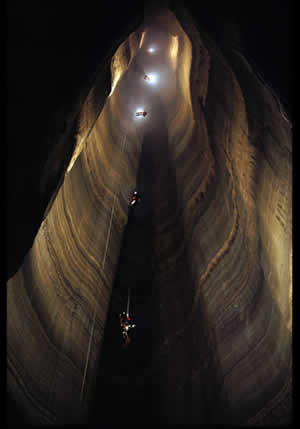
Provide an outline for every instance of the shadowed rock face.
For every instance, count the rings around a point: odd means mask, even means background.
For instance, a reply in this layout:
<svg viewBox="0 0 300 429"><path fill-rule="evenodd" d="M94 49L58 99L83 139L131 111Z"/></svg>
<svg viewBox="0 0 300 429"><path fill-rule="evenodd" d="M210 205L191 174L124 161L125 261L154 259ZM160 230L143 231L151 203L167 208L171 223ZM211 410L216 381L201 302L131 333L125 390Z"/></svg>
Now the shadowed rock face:
<svg viewBox="0 0 300 429"><path fill-rule="evenodd" d="M145 404L151 402L153 423L262 423L289 422L291 413L291 295L292 291L291 200L291 127L277 99L257 77L243 56L237 51L228 52L225 57L208 36L197 31L191 18L183 8L163 11L129 36L119 47L111 61L112 90L102 109L103 90L98 81L91 89L81 111L75 149L63 179L51 198L33 245L16 274L7 282L7 328L8 390L29 420L35 423L68 423L85 421L102 352L101 347L124 233L128 219L128 205L132 192L139 180L143 156L151 158L149 174L144 175L151 213L151 252L148 263L152 266L150 320L152 336L147 356L137 376L126 381L131 385L131 394ZM159 67L163 86L146 92L142 78L153 65ZM149 112L143 122L135 117L138 99ZM150 58L146 48L155 40L160 43L161 51ZM140 253L139 248L128 246L128 261ZM101 422L101 402L98 415Z"/></svg>

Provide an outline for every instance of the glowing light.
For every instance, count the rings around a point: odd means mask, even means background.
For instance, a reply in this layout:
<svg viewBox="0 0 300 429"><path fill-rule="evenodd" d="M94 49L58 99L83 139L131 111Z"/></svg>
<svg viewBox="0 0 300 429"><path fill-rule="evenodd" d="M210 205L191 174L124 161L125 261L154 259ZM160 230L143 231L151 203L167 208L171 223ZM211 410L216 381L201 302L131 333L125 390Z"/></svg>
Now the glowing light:
<svg viewBox="0 0 300 429"><path fill-rule="evenodd" d="M142 32L141 40L140 41L139 48L141 48L144 40L145 34L145 32Z"/></svg>
<svg viewBox="0 0 300 429"><path fill-rule="evenodd" d="M151 73L149 74L144 76L144 80L150 84L156 84L158 80L158 77L156 73Z"/></svg>
<svg viewBox="0 0 300 429"><path fill-rule="evenodd" d="M177 63L178 47L178 36L172 36L172 39L169 53L171 58L173 67L176 68Z"/></svg>
<svg viewBox="0 0 300 429"><path fill-rule="evenodd" d="M109 96L110 97L113 93L116 86L120 78L122 73L120 72L122 71L117 71L119 72L115 73L114 78L111 89Z"/></svg>
<svg viewBox="0 0 300 429"><path fill-rule="evenodd" d="M144 108L140 107L142 108L137 108L135 113L135 117L138 118L146 118L144 117L148 114L147 113Z"/></svg>
<svg viewBox="0 0 300 429"><path fill-rule="evenodd" d="M151 53L153 53L157 50L153 47L149 47L151 48L148 48L148 52Z"/></svg>
<svg viewBox="0 0 300 429"><path fill-rule="evenodd" d="M76 160L81 152L81 151L83 147L84 137L82 137L78 136L79 141L77 145L76 146L75 150L69 165L67 169L67 175L70 172Z"/></svg>

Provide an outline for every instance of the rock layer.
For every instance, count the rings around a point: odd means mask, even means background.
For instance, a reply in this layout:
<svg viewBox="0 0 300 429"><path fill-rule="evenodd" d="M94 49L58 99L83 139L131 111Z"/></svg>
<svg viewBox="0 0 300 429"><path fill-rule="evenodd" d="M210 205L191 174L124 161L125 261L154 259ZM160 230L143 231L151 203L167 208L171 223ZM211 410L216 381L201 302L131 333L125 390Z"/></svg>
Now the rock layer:
<svg viewBox="0 0 300 429"><path fill-rule="evenodd" d="M150 364L145 370L143 382L148 389L156 388L153 409L158 422L177 423L265 423L286 422L290 420L291 374L291 128L277 99L259 79L242 55L236 51L222 53L204 31L199 34L186 10L176 7L173 11L165 10L125 40L112 58L112 90L101 112L96 102L103 97L101 85L94 84L82 109L76 147L62 184L51 200L33 245L16 275L8 281L7 296L8 319L7 323L8 389L31 421L37 423L71 423L86 418L86 407L91 395L120 248L121 238L127 222L129 198L135 185L142 145L151 145L153 154L152 178L152 264L156 267L153 282L153 331L155 335ZM136 105L131 86L143 72L144 49L159 30L167 53L165 64L170 73L165 90L151 96L149 116L155 126L146 128L131 119Z"/></svg>

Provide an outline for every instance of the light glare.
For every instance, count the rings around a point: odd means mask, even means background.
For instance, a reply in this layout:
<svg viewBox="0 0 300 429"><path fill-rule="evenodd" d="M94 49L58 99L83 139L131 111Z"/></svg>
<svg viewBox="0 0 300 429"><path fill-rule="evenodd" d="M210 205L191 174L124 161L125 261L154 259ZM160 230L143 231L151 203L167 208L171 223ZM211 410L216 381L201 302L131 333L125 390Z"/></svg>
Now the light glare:
<svg viewBox="0 0 300 429"><path fill-rule="evenodd" d="M146 110L142 107L140 107L136 109L135 113L135 117L136 119L145 118L145 117L147 114L148 113L144 111ZM142 113L146 113L145 115Z"/></svg>
<svg viewBox="0 0 300 429"><path fill-rule="evenodd" d="M177 64L178 46L178 36L172 36L172 40L169 53L172 61L172 65L174 69L176 68Z"/></svg>
<svg viewBox="0 0 300 429"><path fill-rule="evenodd" d="M157 83L158 78L157 75L158 74L151 73L150 75L149 73L150 83L153 84Z"/></svg>
<svg viewBox="0 0 300 429"><path fill-rule="evenodd" d="M112 97L111 96L113 93L117 84L120 79L122 73L121 70L117 70L119 71L115 72L113 81L110 93L109 93L108 97Z"/></svg>
<svg viewBox="0 0 300 429"><path fill-rule="evenodd" d="M144 80L150 84L156 84L158 79L158 77L156 73L151 73L149 74L144 76Z"/></svg>
<svg viewBox="0 0 300 429"><path fill-rule="evenodd" d="M145 34L145 32L142 32L141 40L140 41L139 48L141 48L144 40Z"/></svg>

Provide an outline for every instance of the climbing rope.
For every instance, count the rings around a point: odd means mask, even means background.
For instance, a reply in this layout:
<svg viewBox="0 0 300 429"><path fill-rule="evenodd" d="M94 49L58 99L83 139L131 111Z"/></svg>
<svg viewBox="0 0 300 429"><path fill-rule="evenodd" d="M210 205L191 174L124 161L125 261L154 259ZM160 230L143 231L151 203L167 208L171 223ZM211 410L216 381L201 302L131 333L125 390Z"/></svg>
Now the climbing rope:
<svg viewBox="0 0 300 429"><path fill-rule="evenodd" d="M130 298L130 286L128 289L128 297L127 304L126 315L129 316L129 312Z"/></svg>
<svg viewBox="0 0 300 429"><path fill-rule="evenodd" d="M87 371L90 355L92 341L94 333L94 329L95 325L96 316L97 298L96 300L95 307L94 309L92 327L90 335L86 360L84 372L82 384L81 388L80 401L82 404L84 390L86 379ZM108 232L105 249L102 264L103 271L105 267L105 266L107 251L110 239L112 222L117 192L115 192L114 195L113 203L112 207L109 227ZM125 133L120 156L120 160L123 153L125 147L126 139L126 133Z"/></svg>

